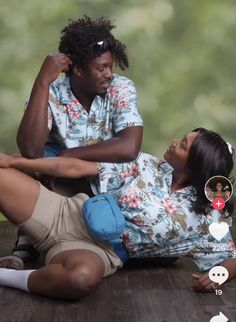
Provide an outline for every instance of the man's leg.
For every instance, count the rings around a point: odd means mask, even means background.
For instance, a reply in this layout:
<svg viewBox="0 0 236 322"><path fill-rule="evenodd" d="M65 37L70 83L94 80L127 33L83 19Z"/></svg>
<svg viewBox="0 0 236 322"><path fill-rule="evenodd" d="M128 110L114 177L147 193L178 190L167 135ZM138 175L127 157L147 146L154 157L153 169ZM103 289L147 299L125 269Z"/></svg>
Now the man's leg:
<svg viewBox="0 0 236 322"><path fill-rule="evenodd" d="M0 169L0 210L5 216L8 220L17 225L21 224L31 217L34 208L39 195L40 188L39 183L30 177L23 173L17 170L13 169ZM10 273L10 282L16 282L16 285L21 287L21 289L27 289L27 281L29 274L33 271L18 271L14 270L22 268L23 264L19 259L14 259L13 256L6 256L0 260L1 267L10 267L15 269L9 270L6 268L0 268L0 285L6 285L7 277ZM21 275L15 277L16 273Z"/></svg>
<svg viewBox="0 0 236 322"><path fill-rule="evenodd" d="M40 187L38 182L29 176L17 170L13 169L0 169L0 210L8 220L17 225L21 224L31 217L34 208L39 195Z"/></svg>
<svg viewBox="0 0 236 322"><path fill-rule="evenodd" d="M69 300L76 300L91 291L98 283L102 278L104 274L104 264L99 255L92 251L88 250L69 250L58 254L53 258L50 264L40 269L33 271L16 271L4 269L0 269L0 285L21 289L41 296L49 297L54 299ZM1 282L1 270L3 270L4 280Z"/></svg>
<svg viewBox="0 0 236 322"><path fill-rule="evenodd" d="M30 217L32 213L39 194L39 184L35 180L19 171L12 169L0 169L0 210L12 223L17 224L22 223ZM4 257L0 259L0 267L10 268L17 269L22 269L23 265L22 260L13 254L13 255Z"/></svg>
<svg viewBox="0 0 236 322"><path fill-rule="evenodd" d="M48 189L53 191L64 196L70 197L75 195L75 194L83 192L90 196L93 196L90 186L89 181L84 178L76 179L70 179L56 178L51 181L52 185L47 185L45 180L40 182L45 185ZM35 248L34 248L29 239L19 228L17 234L17 240L14 248L12 251L13 257L12 264L15 265L18 260L17 256L22 259L24 263L31 262L37 260L39 256L39 254ZM2 264L0 260L0 267L2 267Z"/></svg>

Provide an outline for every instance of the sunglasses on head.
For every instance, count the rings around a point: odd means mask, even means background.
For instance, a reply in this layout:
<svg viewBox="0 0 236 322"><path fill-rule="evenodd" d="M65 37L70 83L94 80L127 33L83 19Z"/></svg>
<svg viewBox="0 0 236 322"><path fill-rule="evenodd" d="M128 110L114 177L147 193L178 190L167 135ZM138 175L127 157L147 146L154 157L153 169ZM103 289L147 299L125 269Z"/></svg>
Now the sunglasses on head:
<svg viewBox="0 0 236 322"><path fill-rule="evenodd" d="M95 42L88 46L89 49L91 49L93 57L94 56L96 56L102 53L107 50L110 50L112 47L114 43L111 39L103 39L105 40L100 40L102 41ZM70 54L68 56L72 59L76 61L78 60L78 57L74 55Z"/></svg>
<svg viewBox="0 0 236 322"><path fill-rule="evenodd" d="M95 55L101 52L108 50L112 47L112 44L111 39L105 39L97 42L95 42L90 45L89 44L89 48L91 48L94 55Z"/></svg>

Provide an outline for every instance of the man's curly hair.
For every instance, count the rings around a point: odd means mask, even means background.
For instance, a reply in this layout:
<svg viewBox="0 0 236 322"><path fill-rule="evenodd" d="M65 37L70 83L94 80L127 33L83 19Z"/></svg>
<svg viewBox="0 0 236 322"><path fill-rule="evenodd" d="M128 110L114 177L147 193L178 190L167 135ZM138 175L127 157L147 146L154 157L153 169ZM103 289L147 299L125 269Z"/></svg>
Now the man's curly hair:
<svg viewBox="0 0 236 322"><path fill-rule="evenodd" d="M70 20L70 23L62 29L61 36L59 46L59 51L69 56L73 63L73 65L79 65L83 68L88 67L90 61L99 56L105 51L109 51L112 53L115 63L123 70L129 66L128 59L126 52L126 46L123 44L112 35L111 30L116 26L112 24L111 20L105 17L101 17L93 20L88 16L84 15L81 19L75 20ZM93 51L93 45L101 41L105 41L109 44L108 47L102 49L98 51Z"/></svg>

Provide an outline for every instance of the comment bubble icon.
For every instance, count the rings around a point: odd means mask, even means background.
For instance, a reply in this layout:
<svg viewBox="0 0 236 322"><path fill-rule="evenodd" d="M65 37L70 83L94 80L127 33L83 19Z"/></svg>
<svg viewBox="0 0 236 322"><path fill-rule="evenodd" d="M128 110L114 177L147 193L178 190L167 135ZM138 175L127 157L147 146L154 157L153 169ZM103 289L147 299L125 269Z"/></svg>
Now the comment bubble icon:
<svg viewBox="0 0 236 322"><path fill-rule="evenodd" d="M221 266L214 266L209 272L209 279L213 282L218 283L220 285L224 283L228 278L229 277L229 273L227 269L225 267Z"/></svg>
<svg viewBox="0 0 236 322"><path fill-rule="evenodd" d="M229 321L227 317L221 312L220 311L219 315L213 317L210 321L211 322L225 322Z"/></svg>

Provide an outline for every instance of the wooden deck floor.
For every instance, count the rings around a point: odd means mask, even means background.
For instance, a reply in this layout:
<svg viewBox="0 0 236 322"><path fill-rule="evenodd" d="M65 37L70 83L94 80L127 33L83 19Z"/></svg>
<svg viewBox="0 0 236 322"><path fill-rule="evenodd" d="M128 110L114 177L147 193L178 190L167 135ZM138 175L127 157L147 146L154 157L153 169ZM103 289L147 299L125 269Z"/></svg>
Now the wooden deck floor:
<svg viewBox="0 0 236 322"><path fill-rule="evenodd" d="M209 322L211 318L221 312L227 316L230 322L236 322L236 280L229 282L223 289L223 296L212 294L196 294L191 289L191 273L196 270L192 263L186 259L179 259L176 263L166 267L148 263L132 263L111 277L104 279L92 293L83 299L74 303L60 301L56 301L28 294L17 290L0 287L0 322L70 322L74 321L87 322ZM0 256L8 254L15 240L15 228L7 222L0 222Z"/></svg>

